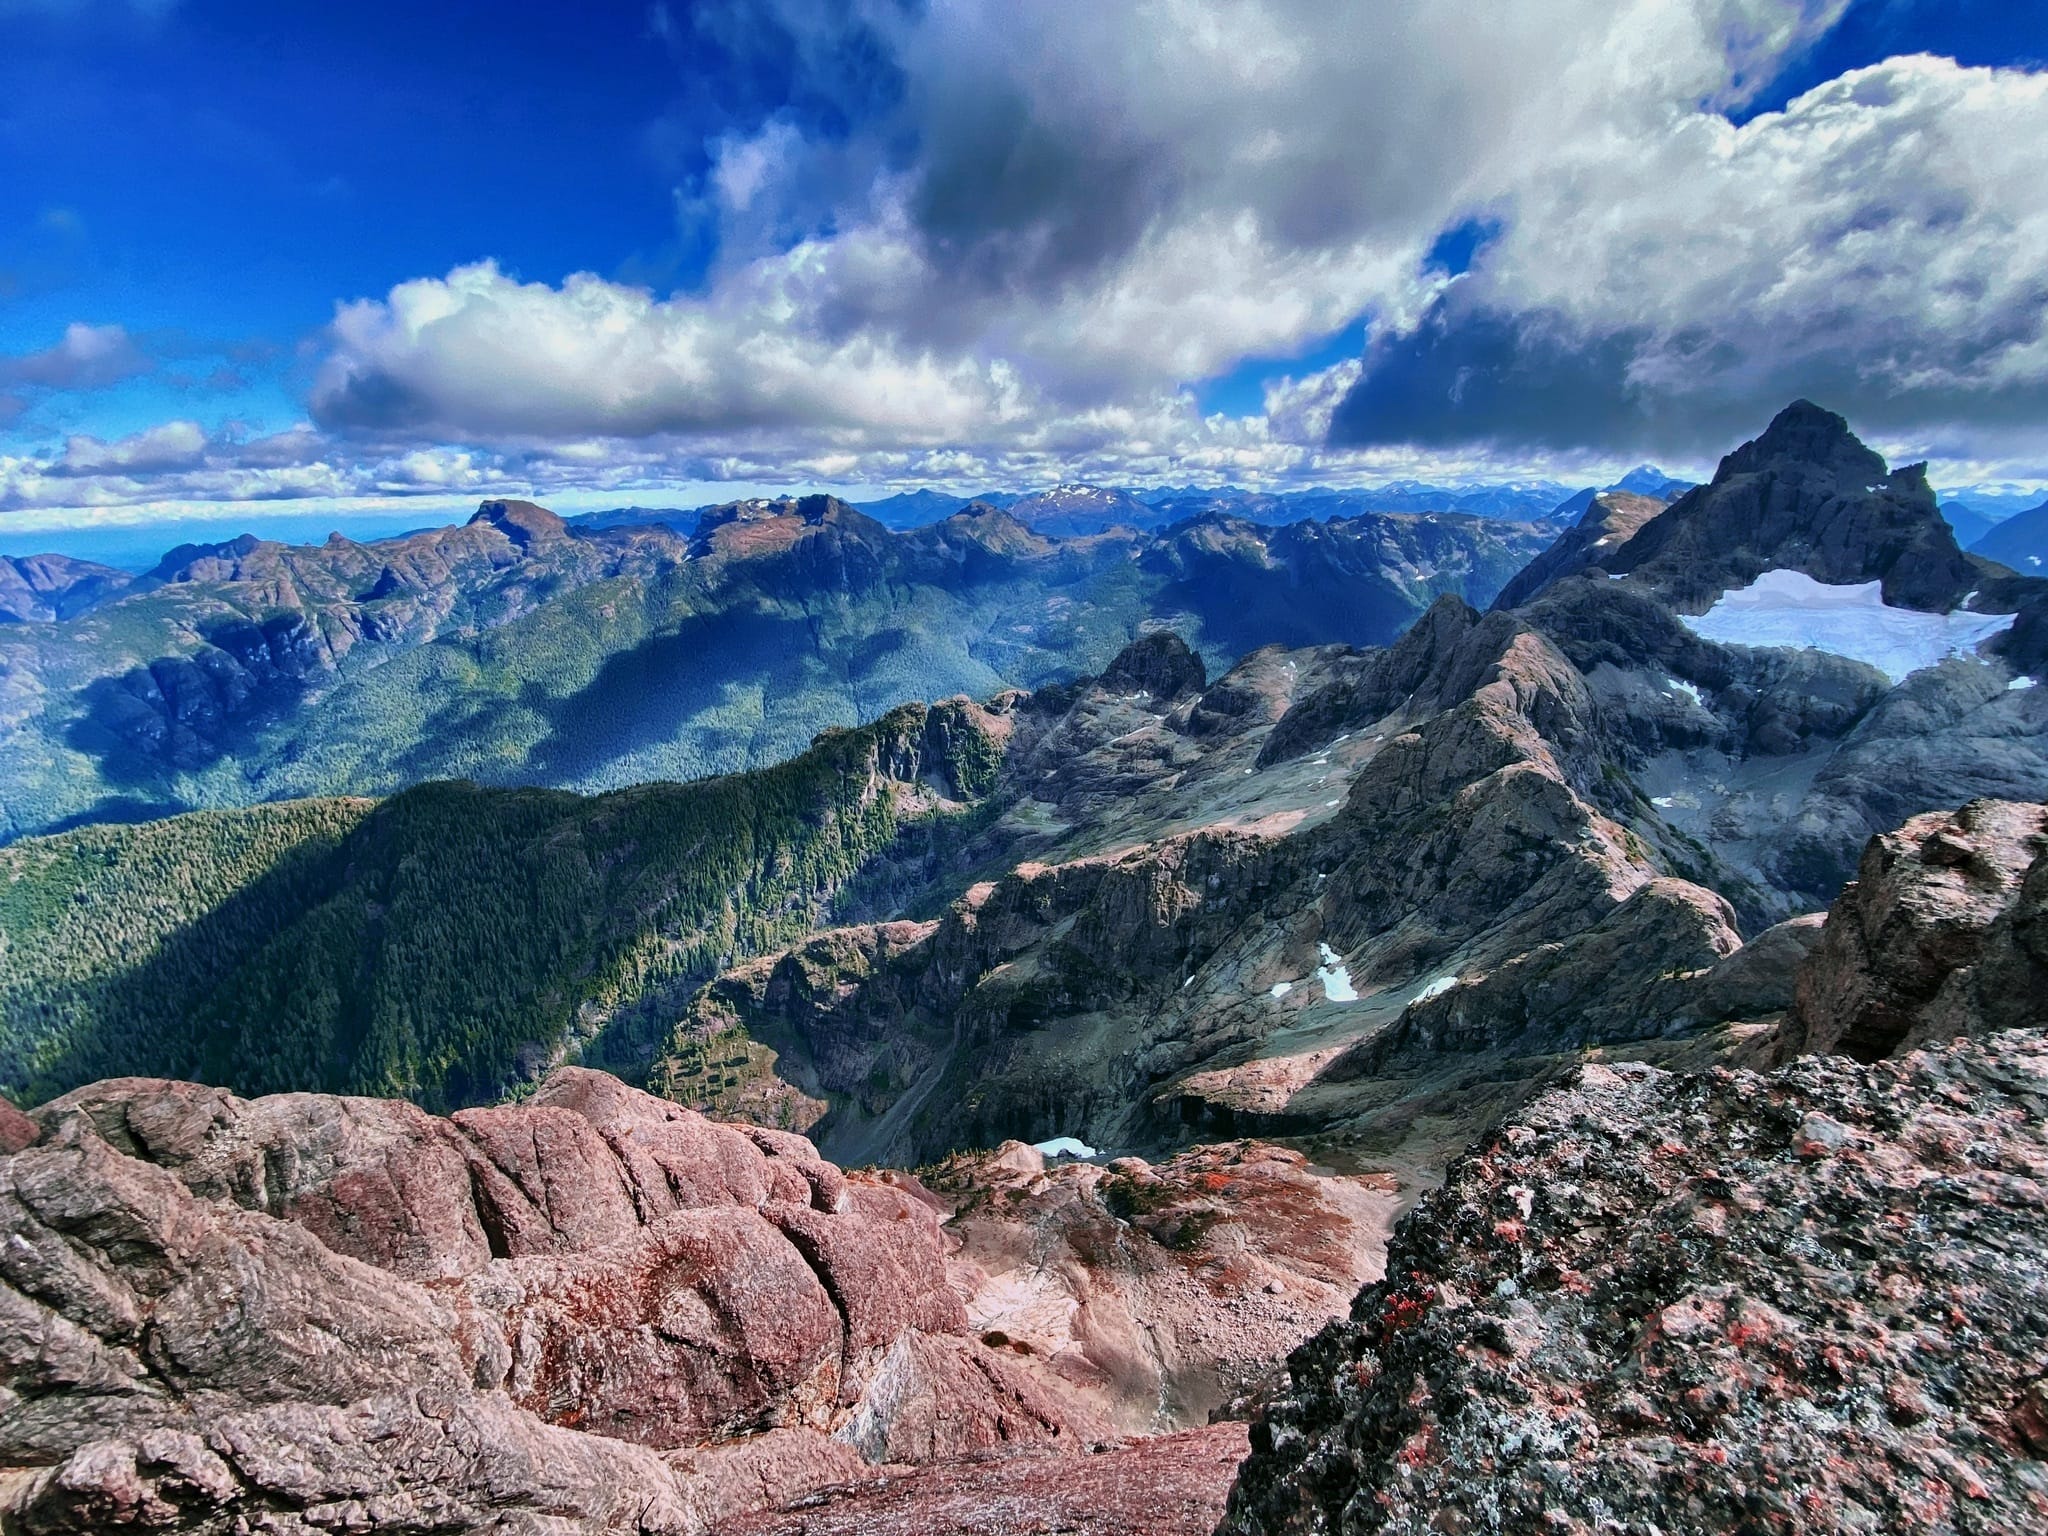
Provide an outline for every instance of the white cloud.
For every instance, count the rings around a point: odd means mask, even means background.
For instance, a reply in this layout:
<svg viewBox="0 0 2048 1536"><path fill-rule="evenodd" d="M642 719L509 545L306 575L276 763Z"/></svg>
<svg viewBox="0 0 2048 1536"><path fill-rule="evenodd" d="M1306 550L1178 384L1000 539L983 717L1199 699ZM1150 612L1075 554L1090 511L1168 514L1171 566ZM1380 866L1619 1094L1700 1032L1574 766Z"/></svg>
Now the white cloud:
<svg viewBox="0 0 2048 1536"><path fill-rule="evenodd" d="M968 434L1019 409L1010 370L1003 362L915 350L876 330L824 335L812 320L823 249L807 245L752 268L711 303L685 299L658 301L648 292L579 273L558 288L515 282L489 262L401 285L384 301L345 305L332 325L333 348L312 393L316 416L341 426L541 439L595 433L638 438L666 432L727 432L787 423L930 442Z"/></svg>
<svg viewBox="0 0 2048 1536"><path fill-rule="evenodd" d="M116 325L94 325L73 322L56 343L39 351L0 357L0 384L52 390L79 391L105 388L148 371L152 364L123 327Z"/></svg>
<svg viewBox="0 0 2048 1536"><path fill-rule="evenodd" d="M1444 225L1489 206L1569 143L1744 94L1744 81L1825 26L1846 0L1528 0L1495 8L1478 28L1456 7L1404 0L1371 10L1300 0L1221 6L1173 0L1126 6L1056 0L1020 7L989 3L935 6L911 19L856 5L858 22L889 46L906 79L898 108L868 128L869 154L835 136L810 142L782 118L717 143L705 196L718 210L725 251L707 292L663 299L582 273L556 287L516 283L486 262L342 308L313 399L316 418L338 425L487 438L730 432L753 429L920 446L1003 437L1029 415L1157 396L1226 371L1248 355L1286 355L1372 312L1386 325L1413 324L1444 285L1422 260ZM791 27L819 25L814 6L779 0L766 6ZM919 146L905 165L879 147L900 140ZM830 229L790 244L790 229Z"/></svg>
<svg viewBox="0 0 2048 1536"><path fill-rule="evenodd" d="M192 463L81 469L52 454L0 461L0 505L48 505L69 486L118 501L215 485L260 496L325 479L349 493L650 485L715 478L1008 485L1062 478L1289 481L1587 473L1663 444L1691 463L1758 427L1794 392L1846 409L1888 449L1919 448L1987 477L2048 465L2040 251L2048 248L2048 193L2033 145L2048 140L2048 77L1903 59L1844 78L1738 128L1725 116L1840 17L1849 0L1510 0L1475 10L1434 0L1132 0L968 0L911 9L883 0L720 0L650 23L681 54L708 38L794 37L798 96L838 103L852 129L809 136L772 103L704 147L709 169L677 198L715 233L719 255L700 289L665 296L585 272L555 284L522 282L487 260L340 306L322 342L306 426L261 443L209 436ZM1197 387L1249 358L1298 356L1365 316L1377 338L1367 358L1268 383L1261 412L1204 414ZM1477 218L1498 227L1470 274L1453 280L1426 259L1445 228ZM855 78L845 61L874 53L893 71L888 92Z"/></svg>
<svg viewBox="0 0 2048 1536"><path fill-rule="evenodd" d="M109 443L83 434L69 439L55 466L56 472L71 475L117 472L138 473L184 470L198 467L207 445L206 433L196 422L175 420Z"/></svg>
<svg viewBox="0 0 2048 1536"><path fill-rule="evenodd" d="M1739 127L1714 113L1683 113L1654 136L1587 135L1560 149L1553 174L1527 179L1505 204L1502 233L1414 351L1397 348L1380 390L1405 396L1376 417L1388 435L1405 434L1409 409L1435 410L1453 378L1464 381L1469 431L1583 442L1654 436L1700 448L1756 424L1759 411L1804 393L1843 411L1867 431L1957 458L2048 449L2048 288L2039 253L2048 247L2048 187L2037 146L2048 141L2048 75L1907 56L1843 76ZM1549 387L1559 396L1547 414L1518 415L1524 397ZM1493 395L1478 387L1496 370L1524 381L1513 394ZM1567 392L1545 370L1575 379Z"/></svg>

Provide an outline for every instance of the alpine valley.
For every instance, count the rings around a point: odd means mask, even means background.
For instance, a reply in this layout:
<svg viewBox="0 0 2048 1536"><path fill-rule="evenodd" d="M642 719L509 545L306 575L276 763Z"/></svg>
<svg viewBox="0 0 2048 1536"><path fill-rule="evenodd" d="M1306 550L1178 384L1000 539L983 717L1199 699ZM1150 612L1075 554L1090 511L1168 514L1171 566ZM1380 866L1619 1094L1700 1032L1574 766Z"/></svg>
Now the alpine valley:
<svg viewBox="0 0 2048 1536"><path fill-rule="evenodd" d="M1643 470L1610 492L1432 508L1062 487L999 506L920 494L865 513L827 496L568 522L529 502L487 501L468 524L374 543L188 545L141 577L53 556L0 563L0 1309L0 1518L8 1531L826 1533L1996 1532L2048 1527L2048 614L2048 580L1961 547L1920 465L1892 469L1829 410L1797 401L1694 487Z"/></svg>

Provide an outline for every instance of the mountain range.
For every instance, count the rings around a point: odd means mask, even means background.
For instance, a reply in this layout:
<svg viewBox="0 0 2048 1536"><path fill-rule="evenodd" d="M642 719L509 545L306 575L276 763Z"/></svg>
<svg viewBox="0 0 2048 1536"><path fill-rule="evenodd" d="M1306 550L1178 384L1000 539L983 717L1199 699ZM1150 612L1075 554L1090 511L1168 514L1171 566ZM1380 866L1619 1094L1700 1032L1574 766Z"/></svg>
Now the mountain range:
<svg viewBox="0 0 2048 1536"><path fill-rule="evenodd" d="M1488 1051L1569 1013L1574 1041L1663 1028L1694 1005L1655 977L1710 969L1768 927L1832 900L1870 835L1937 805L2048 794L2048 721L2031 680L2048 660L2048 587L1959 551L1918 468L1891 471L1833 416L1801 404L1675 502L1608 491L1533 560L1540 529L1447 515L1261 525L1213 514L1151 533L1049 540L1012 513L982 507L906 537L832 500L739 503L705 517L687 551L659 527L577 534L532 505L490 502L469 526L384 546L179 551L127 595L11 634L62 643L139 609L213 647L148 669L164 707L129 673L78 690L87 717L162 784L303 785L313 770L398 777L423 761L499 764L499 782L550 764L569 782L681 757L605 753L608 740L644 740L679 669L778 690L779 742L837 730L783 765L707 782L576 795L425 784L380 803L324 800L24 840L9 852L8 1086L46 1094L132 1064L261 1092L294 1086L409 1095L438 1108L492 1100L579 1053L691 1102L757 1100L843 1157L916 1159L1007 1136L1143 1142L1181 1120L1258 1123L1266 1101L1306 1093L1317 1124L1343 1120L1347 1093L1323 1069L1371 1037L1376 1060L1452 1004ZM1868 598L1827 650L1728 644L1719 604L1785 573ZM1612 1020L1551 979L1532 1013L1530 976L1574 972L1586 944L1620 946L1643 973ZM978 684L936 713L802 710L801 681L832 659L856 702ZM556 690L555 731L534 744L505 725L549 685L528 660L568 643L588 684ZM1109 662L1082 682L1038 680L1092 651ZM694 622L646 639L651 597ZM275 1057L258 1040L287 1017L304 1037ZM687 845L720 879L669 863ZM673 741L710 729L677 708ZM195 871L165 903L162 869ZM279 954L332 957L280 970Z"/></svg>
<svg viewBox="0 0 2048 1536"><path fill-rule="evenodd" d="M1094 1532L1330 1533L1386 1512L1386 1529L1798 1528L1788 1490L1819 1488L1862 1529L1907 1527L1929 1478L1967 1489L1984 1529L2025 1525L2048 1444L2038 1108L2048 1090L2048 582L1962 548L1920 465L1890 467L1836 415L1800 400L1691 488L1642 472L1542 523L1442 511L1288 519L1072 485L899 532L833 498L731 503L696 520L576 527L529 503L487 502L471 524L380 544L185 548L126 585L56 562L17 569L0 682L12 841L0 855L0 1086L34 1113L0 1106L0 1341L12 1371L0 1442L23 1473L0 1497L38 1531L98 1530L121 1508L310 1532L332 1507L433 1493L443 1528L778 1533L969 1530L992 1509Z"/></svg>
<svg viewBox="0 0 2048 1536"><path fill-rule="evenodd" d="M869 721L903 699L989 694L1098 668L1142 629L1173 626L1216 662L1270 642L1384 643L1445 591L1483 603L1550 538L1552 527L1455 516L1368 516L1269 528L1214 514L1157 530L1049 537L1013 515L981 505L904 534L823 496L737 503L700 512L688 535L663 520L575 526L528 502L487 501L469 523L382 542L288 546L251 539L176 549L141 577L56 559L0 562L12 623L0 624L0 835L322 793L386 793L432 777L593 790L763 766L798 753L820 729Z"/></svg>

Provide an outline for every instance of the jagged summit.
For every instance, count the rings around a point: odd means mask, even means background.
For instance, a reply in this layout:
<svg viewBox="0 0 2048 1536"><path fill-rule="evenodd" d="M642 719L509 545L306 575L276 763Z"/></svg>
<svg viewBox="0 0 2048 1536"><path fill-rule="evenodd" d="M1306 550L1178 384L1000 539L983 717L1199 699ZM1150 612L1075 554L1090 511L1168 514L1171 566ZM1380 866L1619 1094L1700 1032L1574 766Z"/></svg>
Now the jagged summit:
<svg viewBox="0 0 2048 1536"><path fill-rule="evenodd" d="M522 548L541 542L566 537L569 531L564 520L550 510L530 501L497 499L484 501L470 520L471 526L482 525L493 527Z"/></svg>
<svg viewBox="0 0 2048 1536"><path fill-rule="evenodd" d="M1601 563L1611 572L1631 574L1684 612L1698 612L1729 588L1745 586L1767 570L1793 570L1833 586L1878 581L1891 605L1948 612L1981 584L1981 574L1960 550L1925 478L1923 465L1890 471L1883 458L1856 438L1843 418L1802 399L1780 412L1763 434L1726 456L1711 483L1680 498Z"/></svg>
<svg viewBox="0 0 2048 1536"><path fill-rule="evenodd" d="M173 548L142 579L147 582L166 583L185 581L221 579L241 561L257 551L266 542L251 534L242 534L232 539L214 543L183 544Z"/></svg>
<svg viewBox="0 0 2048 1536"><path fill-rule="evenodd" d="M1500 606L1520 606L1557 581L1590 569L1633 580L1682 613L1700 614L1727 590L1747 586L1766 571L1793 571L1830 586L1880 582L1887 604L1945 614L1980 592L1988 598L1997 573L1961 551L1919 464L1894 469L1855 436L1844 418L1804 399L1783 409L1760 435L1725 456L1709 484L1693 488L1668 505L1616 491L1595 499L1577 526L1501 594Z"/></svg>
<svg viewBox="0 0 2048 1536"><path fill-rule="evenodd" d="M1794 460L1811 466L1832 468L1846 478L1876 481L1886 478L1889 470L1882 457L1858 440L1845 418L1802 398L1779 411L1762 434L1724 456L1711 483L1717 486L1736 476L1758 472L1777 460Z"/></svg>
<svg viewBox="0 0 2048 1536"><path fill-rule="evenodd" d="M1117 692L1145 692L1161 704L1189 693L1199 692L1207 682L1205 665L1177 633L1163 629L1137 639L1116 656L1099 680L1103 687Z"/></svg>

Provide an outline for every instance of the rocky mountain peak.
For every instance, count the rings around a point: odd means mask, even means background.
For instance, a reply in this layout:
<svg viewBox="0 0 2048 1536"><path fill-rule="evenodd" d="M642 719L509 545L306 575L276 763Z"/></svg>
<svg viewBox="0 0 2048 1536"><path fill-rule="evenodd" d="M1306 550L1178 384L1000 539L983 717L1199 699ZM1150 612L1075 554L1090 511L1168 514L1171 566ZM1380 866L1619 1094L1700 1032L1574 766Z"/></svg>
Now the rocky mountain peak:
<svg viewBox="0 0 2048 1536"><path fill-rule="evenodd" d="M1206 684L1205 665L1178 634L1164 629L1144 636L1128 645L1116 656L1100 678L1101 686L1114 692L1146 692L1161 703L1201 690Z"/></svg>
<svg viewBox="0 0 2048 1536"><path fill-rule="evenodd" d="M564 520L546 508L525 500L486 500L469 521L472 526L485 525L496 529L521 548L567 536L568 529Z"/></svg>
<svg viewBox="0 0 2048 1536"><path fill-rule="evenodd" d="M797 499L793 509L807 524L822 525L831 522L843 523L872 522L866 516L847 503L830 494L812 494Z"/></svg>
<svg viewBox="0 0 2048 1536"><path fill-rule="evenodd" d="M59 555L34 555L23 557L0 556L0 622L50 621L70 617L116 595L133 582L128 573L87 561Z"/></svg>
<svg viewBox="0 0 2048 1536"><path fill-rule="evenodd" d="M1793 570L1833 586L1882 581L1886 603L1929 611L1950 611L1983 582L1983 574L1959 548L1919 465L1891 472L1882 457L1859 441L1842 418L1802 399L1780 412L1763 434L1725 457L1711 483L1687 493L1597 562L1611 573L1632 575L1681 612L1702 612L1724 591L1746 585L1768 570Z"/></svg>
<svg viewBox="0 0 2048 1536"><path fill-rule="evenodd" d="M182 581L232 579L242 561L259 549L264 542L252 534L244 534L227 541L201 544L185 544L174 547L145 577L145 581L165 584Z"/></svg>
<svg viewBox="0 0 2048 1536"><path fill-rule="evenodd" d="M1718 486L1738 476L1759 473L1779 463L1831 469L1848 479L1862 478L1866 482L1882 480L1888 472L1884 459L1857 439L1845 418L1802 398L1782 409L1761 435L1724 456L1711 484Z"/></svg>
<svg viewBox="0 0 2048 1536"><path fill-rule="evenodd" d="M1505 586L1494 604L1496 610L1518 607L1559 578L1602 565L1624 548L1647 523L1665 511L1668 503L1656 497L1617 489L1594 494L1589 498L1577 523Z"/></svg>

